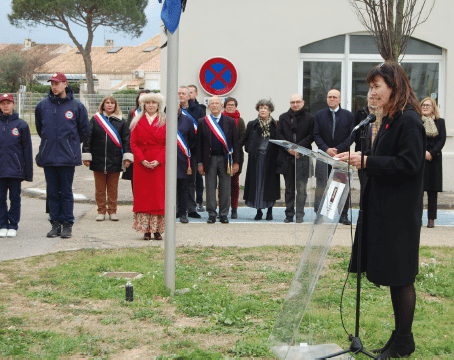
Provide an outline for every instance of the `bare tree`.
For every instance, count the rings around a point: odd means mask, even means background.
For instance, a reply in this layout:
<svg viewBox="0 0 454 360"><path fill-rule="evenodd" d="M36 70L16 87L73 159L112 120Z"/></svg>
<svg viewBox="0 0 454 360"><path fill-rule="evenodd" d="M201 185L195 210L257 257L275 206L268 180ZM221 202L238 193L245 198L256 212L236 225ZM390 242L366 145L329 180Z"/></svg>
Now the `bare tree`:
<svg viewBox="0 0 454 360"><path fill-rule="evenodd" d="M407 44L416 27L427 20L435 4L435 0L429 0L433 5L428 4L428 0L348 0L350 4L353 8L359 20L373 37L379 52L384 60L392 60L397 62L400 55L405 53Z"/></svg>

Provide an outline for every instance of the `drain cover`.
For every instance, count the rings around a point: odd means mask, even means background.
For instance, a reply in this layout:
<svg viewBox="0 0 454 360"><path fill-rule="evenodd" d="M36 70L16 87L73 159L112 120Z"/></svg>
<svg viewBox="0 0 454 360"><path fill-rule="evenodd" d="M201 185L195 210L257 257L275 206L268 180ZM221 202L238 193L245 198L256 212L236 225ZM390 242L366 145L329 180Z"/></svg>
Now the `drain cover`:
<svg viewBox="0 0 454 360"><path fill-rule="evenodd" d="M117 278L137 279L142 278L143 274L136 272L106 272L102 275L106 277Z"/></svg>

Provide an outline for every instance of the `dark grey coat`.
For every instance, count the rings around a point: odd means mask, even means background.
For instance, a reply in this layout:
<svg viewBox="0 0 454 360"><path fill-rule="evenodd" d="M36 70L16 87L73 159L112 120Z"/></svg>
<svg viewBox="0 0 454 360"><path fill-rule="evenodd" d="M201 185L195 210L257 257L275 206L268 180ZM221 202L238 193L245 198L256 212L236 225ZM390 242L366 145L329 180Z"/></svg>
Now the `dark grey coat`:
<svg viewBox="0 0 454 360"><path fill-rule="evenodd" d="M244 200L254 202L258 177L256 172L257 166L257 158L258 150L261 139L261 130L258 119L248 122L244 140L245 150L248 154L248 160L245 183L244 194ZM268 201L276 200L280 199L280 176L276 171L276 162L279 150L279 146L270 142L267 150L265 164L265 178L263 200ZM276 124L274 120L270 123L270 139L276 139Z"/></svg>
<svg viewBox="0 0 454 360"><path fill-rule="evenodd" d="M436 137L427 137L427 145L426 149L432 156L432 161L425 161L424 184L424 191L434 191L441 192L442 190L443 177L442 160L442 153L441 151L445 143L446 139L446 133L445 120L440 118L441 119L436 120L435 123L439 133Z"/></svg>
<svg viewBox="0 0 454 360"><path fill-rule="evenodd" d="M418 264L421 224L423 205L423 184L426 142L426 135L420 115L414 109L408 108L403 112L397 113L394 120L385 117L366 161L366 170L368 177L363 198L364 220L362 243L362 271L367 271L367 277L372 283L388 286L401 286L413 283L418 272ZM355 272L357 268L356 260L358 232L356 234L350 271Z"/></svg>

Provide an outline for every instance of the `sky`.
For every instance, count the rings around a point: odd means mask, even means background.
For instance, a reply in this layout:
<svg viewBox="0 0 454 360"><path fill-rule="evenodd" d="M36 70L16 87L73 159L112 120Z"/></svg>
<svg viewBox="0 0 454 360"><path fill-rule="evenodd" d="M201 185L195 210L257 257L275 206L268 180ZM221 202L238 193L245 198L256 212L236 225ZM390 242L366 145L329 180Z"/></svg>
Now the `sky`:
<svg viewBox="0 0 454 360"><path fill-rule="evenodd" d="M67 32L54 28L42 26L22 28L16 28L10 24L7 15L11 13L11 0L0 0L0 9L3 9L0 13L0 43L24 43L24 39L29 38L38 44L63 43L67 43L74 47L74 45ZM149 0L148 5L145 11L148 21L140 37L131 39L130 37L121 33L116 33L108 28L101 27L96 30L94 36L94 46L104 46L104 39L113 39L116 46L123 46L138 45L153 37L159 33L161 24L160 16L161 6L157 0ZM82 45L85 45L87 37L86 30L79 26L73 24L72 28L76 35L76 37Z"/></svg>

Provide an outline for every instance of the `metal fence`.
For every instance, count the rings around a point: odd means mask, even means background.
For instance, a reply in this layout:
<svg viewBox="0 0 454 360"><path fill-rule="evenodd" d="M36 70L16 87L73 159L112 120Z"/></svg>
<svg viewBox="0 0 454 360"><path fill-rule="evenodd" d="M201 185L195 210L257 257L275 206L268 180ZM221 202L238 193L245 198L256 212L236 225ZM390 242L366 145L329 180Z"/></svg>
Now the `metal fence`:
<svg viewBox="0 0 454 360"><path fill-rule="evenodd" d="M13 94L15 98L16 104L15 110L23 120L25 120L29 125L32 133L36 133L35 122L35 108L39 102L47 98L48 94L46 93L25 93L21 92L19 93ZM101 102L105 95L97 94L74 94L74 98L85 106L88 112L89 118L91 118L96 112ZM118 103L123 113L125 118L130 110L136 106L136 94L116 94L114 96Z"/></svg>

